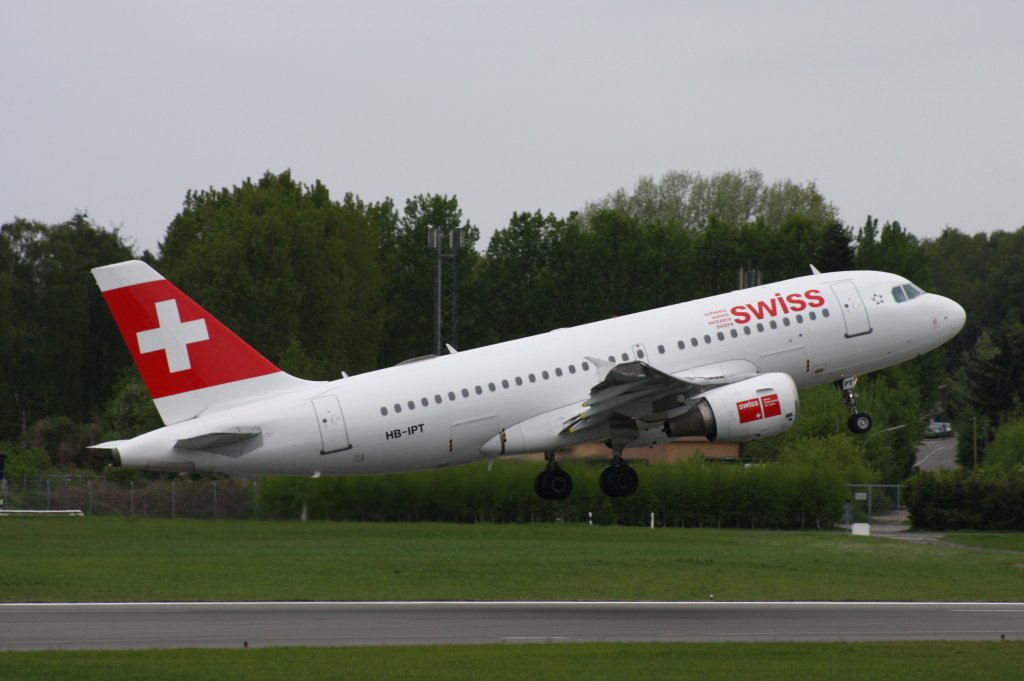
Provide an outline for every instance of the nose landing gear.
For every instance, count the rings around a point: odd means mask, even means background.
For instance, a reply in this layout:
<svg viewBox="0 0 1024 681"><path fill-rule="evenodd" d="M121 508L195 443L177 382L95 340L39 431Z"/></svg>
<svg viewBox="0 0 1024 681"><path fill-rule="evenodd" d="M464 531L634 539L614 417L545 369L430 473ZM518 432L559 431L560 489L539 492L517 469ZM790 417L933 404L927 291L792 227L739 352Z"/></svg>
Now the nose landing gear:
<svg viewBox="0 0 1024 681"><path fill-rule="evenodd" d="M857 434L862 434L868 432L871 428L873 424L873 420L869 415L859 412L857 406L857 396L853 389L856 384L856 377L848 377L836 382L836 386L843 394L845 404L850 410L850 417L848 418L847 425L850 431Z"/></svg>

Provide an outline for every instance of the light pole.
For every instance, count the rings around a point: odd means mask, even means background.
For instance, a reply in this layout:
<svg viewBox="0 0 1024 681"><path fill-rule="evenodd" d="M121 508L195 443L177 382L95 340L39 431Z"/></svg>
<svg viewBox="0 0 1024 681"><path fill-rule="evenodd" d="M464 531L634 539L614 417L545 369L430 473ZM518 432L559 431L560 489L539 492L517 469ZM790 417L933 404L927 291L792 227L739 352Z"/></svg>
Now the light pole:
<svg viewBox="0 0 1024 681"><path fill-rule="evenodd" d="M901 429L906 427L908 424L902 424L882 430L874 432L864 439L863 443L865 446L867 442L875 436Z"/></svg>

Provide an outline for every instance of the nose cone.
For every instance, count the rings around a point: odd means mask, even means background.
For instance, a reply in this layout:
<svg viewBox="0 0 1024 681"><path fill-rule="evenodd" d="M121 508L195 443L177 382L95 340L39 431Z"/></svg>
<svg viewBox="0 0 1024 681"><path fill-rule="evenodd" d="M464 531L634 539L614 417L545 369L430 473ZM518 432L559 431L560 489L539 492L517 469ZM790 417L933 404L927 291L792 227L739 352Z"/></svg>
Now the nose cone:
<svg viewBox="0 0 1024 681"><path fill-rule="evenodd" d="M958 303L952 300L948 300L949 305L948 318L952 327L952 331L951 335L954 336L964 327L966 320L966 313L963 307Z"/></svg>
<svg viewBox="0 0 1024 681"><path fill-rule="evenodd" d="M964 326L966 321L966 313L963 307L957 302L947 298L941 297L942 328L948 330L949 334L949 339L957 335Z"/></svg>

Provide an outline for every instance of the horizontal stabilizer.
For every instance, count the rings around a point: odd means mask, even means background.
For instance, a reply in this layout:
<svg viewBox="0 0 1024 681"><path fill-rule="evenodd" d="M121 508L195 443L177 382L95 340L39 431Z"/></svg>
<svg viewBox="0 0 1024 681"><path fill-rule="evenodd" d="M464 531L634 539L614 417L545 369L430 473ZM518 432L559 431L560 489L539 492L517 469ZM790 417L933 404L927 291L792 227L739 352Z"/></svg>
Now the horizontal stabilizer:
<svg viewBox="0 0 1024 681"><path fill-rule="evenodd" d="M93 445L87 447L88 449L105 450L115 450L129 441L127 440L116 440L114 441L110 441Z"/></svg>
<svg viewBox="0 0 1024 681"><path fill-rule="evenodd" d="M206 433L198 436L178 440L175 444L176 448L184 449L210 451L238 445L248 440L258 437L262 434L261 427L240 427L223 431Z"/></svg>

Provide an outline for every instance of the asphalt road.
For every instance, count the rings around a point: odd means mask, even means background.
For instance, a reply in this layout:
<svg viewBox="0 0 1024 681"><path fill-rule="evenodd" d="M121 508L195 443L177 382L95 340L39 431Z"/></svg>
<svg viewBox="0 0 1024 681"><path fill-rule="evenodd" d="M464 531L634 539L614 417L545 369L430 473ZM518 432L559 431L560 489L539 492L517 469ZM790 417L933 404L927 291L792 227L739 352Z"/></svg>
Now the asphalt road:
<svg viewBox="0 0 1024 681"><path fill-rule="evenodd" d="M618 641L693 642L972 640L1024 640L1024 603L901 603L539 602L303 602L291 603L0 604L0 650L181 648L185 647L302 646L334 646Z"/></svg>
<svg viewBox="0 0 1024 681"><path fill-rule="evenodd" d="M932 471L957 468L958 464L956 459L957 445L957 437L924 439L917 448L915 466L921 470Z"/></svg>

